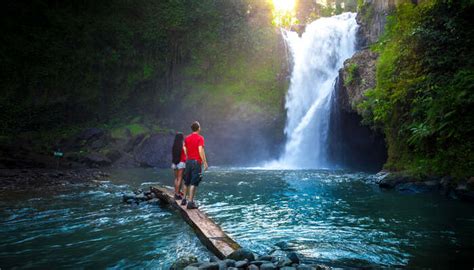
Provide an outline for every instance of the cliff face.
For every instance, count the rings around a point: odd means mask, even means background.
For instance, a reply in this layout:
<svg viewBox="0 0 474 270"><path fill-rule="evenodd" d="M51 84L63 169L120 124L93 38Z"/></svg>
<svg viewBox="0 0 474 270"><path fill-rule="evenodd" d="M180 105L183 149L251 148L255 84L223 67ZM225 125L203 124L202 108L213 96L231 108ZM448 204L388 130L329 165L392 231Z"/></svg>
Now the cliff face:
<svg viewBox="0 0 474 270"><path fill-rule="evenodd" d="M369 49L370 45L378 41L384 30L388 15L402 0L365 0L357 15L357 21L360 26L358 31L357 44L359 51L351 58L345 61L344 66L340 71L338 80L335 86L335 94L332 101L330 128L330 158L334 163L351 168L376 171L381 169L387 158L387 151L383 135L361 124L362 118L357 111L357 104L363 100L365 91L376 86L376 66L378 55Z"/></svg>
<svg viewBox="0 0 474 270"><path fill-rule="evenodd" d="M363 5L360 9L356 18L359 25L360 25L357 38L359 50L353 57L345 61L344 66L340 71L340 77L341 83L336 91L338 95L338 102L342 109L348 112L356 112L356 106L363 98L363 93L367 90L375 87L375 82L376 64L378 55L369 49L369 46L377 41L383 33L387 20L387 16L404 0L365 0Z"/></svg>
<svg viewBox="0 0 474 270"><path fill-rule="evenodd" d="M387 17L390 12L399 4L404 0L364 0L364 2L358 13L357 18L356 16L357 21L360 26L359 30L358 43L359 47L365 47L378 41L379 38L383 32L385 27Z"/></svg>
<svg viewBox="0 0 474 270"><path fill-rule="evenodd" d="M377 58L377 54L369 49L365 49L356 53L352 58L345 61L344 66L339 72L339 77L340 83L337 89L338 91L337 101L342 109L347 112L352 112L356 111L356 106L363 98L363 93L368 89L375 88L375 75Z"/></svg>

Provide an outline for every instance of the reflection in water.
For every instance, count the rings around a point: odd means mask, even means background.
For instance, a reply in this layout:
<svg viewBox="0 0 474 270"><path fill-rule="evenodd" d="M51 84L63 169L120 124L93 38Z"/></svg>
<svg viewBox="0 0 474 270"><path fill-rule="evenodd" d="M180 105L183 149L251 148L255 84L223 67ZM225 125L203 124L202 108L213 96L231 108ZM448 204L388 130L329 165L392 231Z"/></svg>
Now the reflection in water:
<svg viewBox="0 0 474 270"><path fill-rule="evenodd" d="M277 171L215 168L205 174L203 182L198 191L199 205L240 244L261 254L276 250L274 254L283 254L282 250L295 250L309 261L324 262L341 266L369 266L448 267L453 262L471 264L474 239L474 210L470 204L449 200L436 194L405 195L394 192L384 192L371 182L371 175L335 171ZM93 188L80 186L73 187L67 192L41 191L16 194L2 194L0 221L0 263L6 268L17 266L43 268L52 266L65 268L92 267L98 268L113 267L166 268L179 256L193 254L204 260L210 256L190 228L175 212L164 206L150 205L131 207L121 203L122 192L141 187L145 188L152 183L172 184L169 170L150 170L138 169L114 171L111 181Z"/></svg>

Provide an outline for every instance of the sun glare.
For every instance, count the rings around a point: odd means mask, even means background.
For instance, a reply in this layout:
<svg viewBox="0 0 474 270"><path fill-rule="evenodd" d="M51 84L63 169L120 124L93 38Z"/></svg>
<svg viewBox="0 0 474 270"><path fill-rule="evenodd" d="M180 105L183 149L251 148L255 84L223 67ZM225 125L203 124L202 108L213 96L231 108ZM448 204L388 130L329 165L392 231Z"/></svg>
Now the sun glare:
<svg viewBox="0 0 474 270"><path fill-rule="evenodd" d="M287 12L292 12L295 6L295 0L272 0L274 7L275 11L284 13Z"/></svg>
<svg viewBox="0 0 474 270"><path fill-rule="evenodd" d="M281 27L288 27L295 23L296 22L295 13L295 1L297 0L272 0L273 6L273 23L278 26Z"/></svg>

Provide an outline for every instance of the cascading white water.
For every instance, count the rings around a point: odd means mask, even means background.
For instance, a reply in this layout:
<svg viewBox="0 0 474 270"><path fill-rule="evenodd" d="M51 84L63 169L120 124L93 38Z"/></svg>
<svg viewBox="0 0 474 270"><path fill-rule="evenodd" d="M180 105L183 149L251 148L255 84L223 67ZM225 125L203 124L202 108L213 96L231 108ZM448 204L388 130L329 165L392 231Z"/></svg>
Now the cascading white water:
<svg viewBox="0 0 474 270"><path fill-rule="evenodd" d="M357 13L343 13L343 14L331 17L318 19L307 26L305 31L300 38L296 32L283 31L284 37L290 49L293 65L290 86L286 99L287 119L285 133L287 140L283 154L277 161L269 163L267 167L284 168L326 168L330 167L327 157L327 147L331 97L334 91L334 82L338 75L338 70L343 66L343 62L354 54L356 37L357 24L355 18Z"/></svg>

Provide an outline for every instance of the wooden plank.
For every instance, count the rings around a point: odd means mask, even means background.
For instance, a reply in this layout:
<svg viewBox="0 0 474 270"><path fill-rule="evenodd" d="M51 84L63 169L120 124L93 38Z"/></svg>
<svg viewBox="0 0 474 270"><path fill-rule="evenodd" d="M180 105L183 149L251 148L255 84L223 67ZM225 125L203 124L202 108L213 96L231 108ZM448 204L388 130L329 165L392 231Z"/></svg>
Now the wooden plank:
<svg viewBox="0 0 474 270"><path fill-rule="evenodd" d="M197 209L186 209L186 206L181 206L179 201L174 200L174 192L170 189L156 186L151 188L151 191L155 193L160 200L169 204L174 208L178 210L189 225L193 228L201 242L212 252L218 257L222 259L229 255L241 247L231 238L211 219L204 213Z"/></svg>

